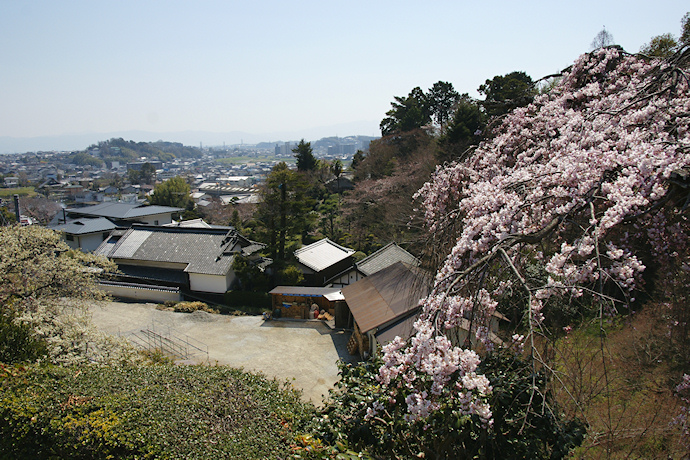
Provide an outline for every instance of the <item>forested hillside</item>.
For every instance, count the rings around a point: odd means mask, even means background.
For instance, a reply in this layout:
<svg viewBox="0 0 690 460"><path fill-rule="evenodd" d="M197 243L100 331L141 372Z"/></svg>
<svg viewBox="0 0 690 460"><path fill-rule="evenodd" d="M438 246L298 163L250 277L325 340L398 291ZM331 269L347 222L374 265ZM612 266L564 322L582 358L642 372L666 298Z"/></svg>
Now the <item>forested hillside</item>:
<svg viewBox="0 0 690 460"><path fill-rule="evenodd" d="M199 158L203 155L198 148L186 146L180 143L160 141L154 142L144 142L126 141L120 137L89 146L85 151L75 153L67 158L72 162L79 165L90 164L99 166L106 162L118 161L123 162L134 161L146 156L149 160L159 160L165 162L169 162L176 158ZM97 156L92 155L97 151Z"/></svg>

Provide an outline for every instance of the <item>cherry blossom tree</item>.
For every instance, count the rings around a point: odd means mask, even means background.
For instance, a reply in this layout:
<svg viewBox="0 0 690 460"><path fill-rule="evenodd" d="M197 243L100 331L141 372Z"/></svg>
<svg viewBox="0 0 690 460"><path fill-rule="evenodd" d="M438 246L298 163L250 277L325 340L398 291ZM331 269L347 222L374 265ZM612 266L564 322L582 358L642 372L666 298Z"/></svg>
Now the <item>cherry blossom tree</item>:
<svg viewBox="0 0 690 460"><path fill-rule="evenodd" d="M534 342L548 335L549 316L558 303L576 304L601 321L634 303L636 290L641 288L649 271L661 280L674 278L688 267L690 144L689 47L685 47L667 61L651 60L613 48L600 48L577 59L553 90L507 115L494 134L463 161L440 166L416 195L430 236L442 246L451 248L437 272L432 293L421 301L422 311L410 341L396 340L385 347L378 380L395 392L406 392L407 418L420 421L452 400L466 415L477 417L488 427L493 421L488 401L492 383L476 371L481 357L453 333L462 321L469 320L474 340L490 350L495 344L489 340L489 321L493 313L508 302L522 314L523 335L512 339L530 355L535 367L548 370L549 360L542 356ZM372 415L385 417L386 407L372 407ZM543 277L527 276L531 267L538 267Z"/></svg>

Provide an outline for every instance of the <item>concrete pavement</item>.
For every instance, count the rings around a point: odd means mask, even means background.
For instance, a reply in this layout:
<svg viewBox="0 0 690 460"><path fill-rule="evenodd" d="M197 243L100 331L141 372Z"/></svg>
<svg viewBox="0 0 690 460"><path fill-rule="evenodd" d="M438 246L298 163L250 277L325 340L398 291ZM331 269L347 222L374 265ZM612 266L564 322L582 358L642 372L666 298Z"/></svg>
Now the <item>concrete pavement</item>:
<svg viewBox="0 0 690 460"><path fill-rule="evenodd" d="M303 390L303 399L319 405L338 379L336 362L340 358L353 363L356 359L347 352L346 347L351 332L333 330L321 321L264 320L259 316L233 316L209 314L205 312L181 313L157 310L154 304L109 302L91 308L93 322L99 329L111 334L132 338L136 334L141 337L143 330L151 330L161 335L175 335L202 349L207 349L208 353L196 352L190 362L210 362L262 373L266 376L289 382L297 388Z"/></svg>

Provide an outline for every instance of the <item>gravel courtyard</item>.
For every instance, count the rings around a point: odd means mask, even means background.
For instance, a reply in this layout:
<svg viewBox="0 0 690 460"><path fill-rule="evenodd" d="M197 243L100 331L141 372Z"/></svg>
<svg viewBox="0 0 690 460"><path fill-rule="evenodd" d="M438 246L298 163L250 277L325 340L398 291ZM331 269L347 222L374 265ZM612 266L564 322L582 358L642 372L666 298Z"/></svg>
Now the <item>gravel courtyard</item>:
<svg viewBox="0 0 690 460"><path fill-rule="evenodd" d="M334 330L320 321L263 320L261 316L236 316L216 315L203 312L181 313L157 310L154 304L108 302L100 306L91 307L93 323L104 332L133 339L135 334L140 337L144 336L143 331L152 331L163 336L173 335L186 340L209 353L196 351L189 361L195 363L210 362L262 373L267 376L289 381L297 388L302 390L304 399L319 405L338 379L336 362L339 358L351 362L357 360L346 351L346 344L350 336L350 332Z"/></svg>

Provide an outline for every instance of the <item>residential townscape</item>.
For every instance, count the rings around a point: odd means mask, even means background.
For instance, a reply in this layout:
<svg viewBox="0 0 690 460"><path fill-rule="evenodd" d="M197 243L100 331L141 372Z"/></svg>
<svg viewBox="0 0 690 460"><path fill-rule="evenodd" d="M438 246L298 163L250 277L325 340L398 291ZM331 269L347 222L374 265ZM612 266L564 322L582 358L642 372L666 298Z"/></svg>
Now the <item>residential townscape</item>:
<svg viewBox="0 0 690 460"><path fill-rule="evenodd" d="M274 265L266 244L250 240L232 226L206 222L203 217L183 218L186 211L208 207L213 203L222 207L255 206L264 200L261 190L276 164L296 158L290 143L277 143L273 150L245 146L241 149L191 149L198 158L164 160L142 157L128 162L112 160L108 155L121 153L121 148L103 142L100 147L89 148L85 153L95 164L71 164L68 157L86 156L73 153L42 152L0 157L0 168L6 189L20 189L34 183L33 193L54 204L45 208L41 224L37 215L30 216L21 204L31 199L28 194L13 200L5 199L6 216L17 212L23 225L43 225L59 233L70 248L106 257L117 264L118 274L99 281L101 288L117 299L159 303L198 300L222 304L226 293L244 288L233 268L238 256L264 274L273 275ZM417 301L429 292L431 276L420 268L420 261L393 240L368 256L355 256L356 251L324 237L294 250L292 257L299 274L295 285L266 286L271 298L265 315L275 320L325 320L334 328L352 331L347 351L362 358L370 357L396 336L409 337L419 309ZM175 177L184 177L189 186L188 207L176 207L149 203L157 186ZM342 164L350 164L363 137L336 139L335 146L320 142L319 162L326 163L336 160ZM324 179L326 190L336 194L353 190L350 170ZM230 155L241 155L245 162L224 166L218 160ZM375 288L376 298L370 298L371 284L379 281L389 288ZM151 171L151 180L137 180L148 167ZM269 156L271 160L253 160Z"/></svg>

